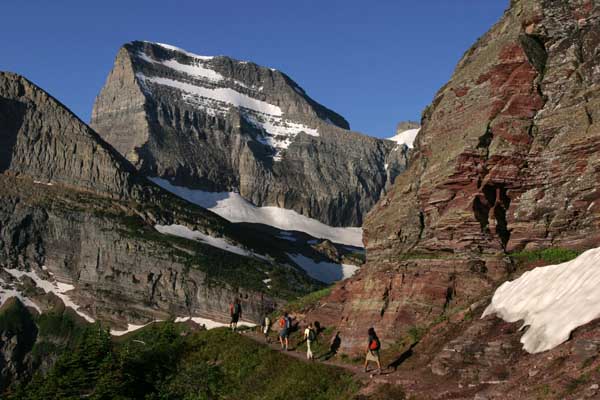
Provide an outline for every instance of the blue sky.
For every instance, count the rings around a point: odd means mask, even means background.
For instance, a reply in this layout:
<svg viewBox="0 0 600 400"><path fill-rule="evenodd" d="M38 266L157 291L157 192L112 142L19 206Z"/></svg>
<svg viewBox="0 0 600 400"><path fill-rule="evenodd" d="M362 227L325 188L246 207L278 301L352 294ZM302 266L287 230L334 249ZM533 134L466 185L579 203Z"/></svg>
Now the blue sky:
<svg viewBox="0 0 600 400"><path fill-rule="evenodd" d="M449 78L458 60L471 44L497 21L508 4L508 0L397 0L347 1L327 0L203 1L199 0L159 1L150 0L56 1L29 0L5 2L2 6L0 53L0 70L13 71L24 75L59 99L85 121L89 119L94 99L104 82L119 47L131 40L148 40L172 44L199 54L231 56L282 70L295 80L316 100L346 117L354 130L381 137L392 136L397 121L419 119L421 111L432 99L434 94Z"/></svg>

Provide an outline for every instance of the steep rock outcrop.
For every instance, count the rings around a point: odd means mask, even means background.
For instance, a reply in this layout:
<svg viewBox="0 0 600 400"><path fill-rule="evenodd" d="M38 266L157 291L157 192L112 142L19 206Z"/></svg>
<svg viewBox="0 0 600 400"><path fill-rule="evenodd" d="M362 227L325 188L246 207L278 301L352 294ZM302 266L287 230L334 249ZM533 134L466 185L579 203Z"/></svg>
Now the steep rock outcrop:
<svg viewBox="0 0 600 400"><path fill-rule="evenodd" d="M49 95L23 77L9 72L0 72L0 172L30 175L43 182L54 181L116 196L123 196L131 192L133 167L125 161L121 155L108 145L92 130Z"/></svg>
<svg viewBox="0 0 600 400"><path fill-rule="evenodd" d="M291 209L334 226L360 226L366 213L406 165L406 149L393 143L348 131L349 125L342 117L312 100L295 82L279 71L222 56L212 57L199 56L171 46L145 42L132 42L121 47L105 85L95 101L91 124L103 137L130 160L143 174L171 179L176 185L215 191L238 191L245 198L258 206L268 205Z"/></svg>
<svg viewBox="0 0 600 400"><path fill-rule="evenodd" d="M355 278L338 286L317 316L341 327L347 338L347 350L358 349L364 329L373 324L389 345L411 329L424 328L450 308L461 308L479 299L506 277L512 266L505 255L511 251L555 246L577 248L592 247L600 239L597 181L600 162L596 149L600 144L600 82L598 49L600 44L600 8L595 1L514 0L499 22L464 55L449 82L437 94L433 102L423 113L422 126L408 171L399 176L391 190L369 213L364 224L367 263Z"/></svg>

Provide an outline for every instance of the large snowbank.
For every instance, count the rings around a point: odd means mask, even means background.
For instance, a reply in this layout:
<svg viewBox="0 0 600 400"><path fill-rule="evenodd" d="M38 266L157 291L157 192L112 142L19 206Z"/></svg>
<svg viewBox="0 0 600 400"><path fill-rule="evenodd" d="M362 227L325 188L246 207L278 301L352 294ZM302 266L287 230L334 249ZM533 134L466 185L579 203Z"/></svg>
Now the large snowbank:
<svg viewBox="0 0 600 400"><path fill-rule="evenodd" d="M482 317L494 314L508 322L524 321L524 326L530 326L520 340L528 353L537 353L551 349L566 341L574 329L600 317L600 247L585 252L575 259L566 263L536 268L523 274L520 278L503 284L496 291L489 306L485 310Z"/></svg>
<svg viewBox="0 0 600 400"><path fill-rule="evenodd" d="M73 285L68 284L56 281L49 281L42 278L34 271L23 271L15 269L11 269L5 268L5 271L12 275L14 277L18 279L24 276L27 276L35 282L36 286L48 293L53 293L62 300L66 307L71 307L78 314L89 322L94 322L95 320L85 313L79 310L80 306L74 303L66 293L74 289ZM23 301L25 305L31 305L34 303L31 300L27 299L19 293L16 293L16 297ZM2 298L1 302L3 302L7 298ZM39 307L33 305L38 310L39 312Z"/></svg>
<svg viewBox="0 0 600 400"><path fill-rule="evenodd" d="M276 207L258 207L243 199L238 193L228 192L208 192L200 190L194 190L172 184L167 180L155 177L149 179L163 188L184 199L207 209L234 223L241 222L266 224L283 230L303 232L317 238L328 239L336 243L359 247L363 247L362 240L362 228L353 227L347 228L332 227L310 218L299 214L295 211Z"/></svg>

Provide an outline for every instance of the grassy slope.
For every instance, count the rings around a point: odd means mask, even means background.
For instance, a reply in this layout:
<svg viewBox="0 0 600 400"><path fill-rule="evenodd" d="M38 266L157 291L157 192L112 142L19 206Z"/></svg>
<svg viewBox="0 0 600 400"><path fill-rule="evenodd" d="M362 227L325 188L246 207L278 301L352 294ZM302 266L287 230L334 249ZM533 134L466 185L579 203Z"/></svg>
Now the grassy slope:
<svg viewBox="0 0 600 400"><path fill-rule="evenodd" d="M345 371L321 364L308 364L283 355L238 334L234 334L225 329L189 332L183 324L161 323L153 325L113 343L103 329L97 325L87 327L70 351L63 353L56 364L45 377L38 375L32 382L10 395L7 399L74 399L83 397L94 399L283 399L349 399L357 392L358 386Z"/></svg>

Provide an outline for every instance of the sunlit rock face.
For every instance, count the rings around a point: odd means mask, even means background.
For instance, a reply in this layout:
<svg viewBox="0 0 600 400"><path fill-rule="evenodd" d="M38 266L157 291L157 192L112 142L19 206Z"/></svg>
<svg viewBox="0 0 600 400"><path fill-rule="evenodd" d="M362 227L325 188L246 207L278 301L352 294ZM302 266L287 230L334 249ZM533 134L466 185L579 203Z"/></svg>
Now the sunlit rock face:
<svg viewBox="0 0 600 400"><path fill-rule="evenodd" d="M552 246L576 248L596 247L600 237L599 221L600 113L600 12L595 1L513 1L500 21L465 53L449 82L437 93L431 105L424 111L422 124L408 170L397 178L392 188L369 213L364 223L364 240L367 251L367 263L353 279L337 286L320 315L341 327L348 339L345 344L349 350L359 348L364 329L374 325L389 344L415 326L426 326L446 310L461 308L489 293L511 268L505 256L507 252Z"/></svg>
<svg viewBox="0 0 600 400"><path fill-rule="evenodd" d="M274 206L290 209L333 226L361 226L365 215L406 166L407 148L387 140L372 138L349 130L349 125L344 118L311 99L303 89L285 74L279 71L223 56L210 57L197 55L168 45L145 42L133 42L123 46L118 53L113 69L95 103L91 123L92 127L147 176L169 179L178 186L215 191L234 191L257 206Z"/></svg>

